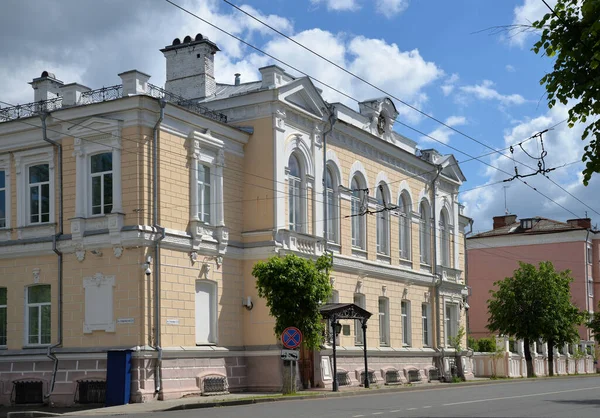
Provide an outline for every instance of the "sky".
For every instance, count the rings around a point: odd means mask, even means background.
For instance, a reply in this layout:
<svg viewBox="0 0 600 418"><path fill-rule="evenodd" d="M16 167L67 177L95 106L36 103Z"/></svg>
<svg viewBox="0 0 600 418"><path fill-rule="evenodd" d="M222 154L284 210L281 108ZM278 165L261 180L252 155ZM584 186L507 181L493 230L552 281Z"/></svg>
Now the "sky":
<svg viewBox="0 0 600 418"><path fill-rule="evenodd" d="M259 79L258 67L275 63L300 76L290 65L310 75L329 102L340 101L358 110L356 102L386 95L393 98L400 115L394 129L419 143L419 149L435 148L443 154L454 153L467 179L458 198L474 221L474 232L491 229L492 218L508 211L522 218L541 216L563 221L588 215L594 225L600 217L600 174L594 177L586 188L582 183L582 126L569 127L565 121L569 107L560 105L549 110L540 80L553 67L552 59L532 53L531 48L539 33L491 30L498 26L534 22L548 11L541 0L478 1L474 0L231 0L234 4L388 93L380 92L289 41L220 0L176 0L172 1L279 59L275 61L162 0L5 0L0 18L0 100L13 104L32 102L34 93L27 83L47 70L66 83L77 82L93 88L121 83L117 74L135 68L152 76L150 82L162 87L165 77L165 60L159 49L171 44L173 38L201 33L216 43L221 50L214 59L217 82L233 83L235 73L241 73L242 83ZM529 185L544 194L548 199L519 181L504 182L518 169L521 175L535 170L541 150L539 138L522 143L525 153L518 144L535 133L552 127L543 137L546 168L558 167L546 177L538 176L525 179ZM454 132L402 103L410 105L460 131ZM334 92L320 81L345 93L353 99ZM513 144L515 154L506 149Z"/></svg>

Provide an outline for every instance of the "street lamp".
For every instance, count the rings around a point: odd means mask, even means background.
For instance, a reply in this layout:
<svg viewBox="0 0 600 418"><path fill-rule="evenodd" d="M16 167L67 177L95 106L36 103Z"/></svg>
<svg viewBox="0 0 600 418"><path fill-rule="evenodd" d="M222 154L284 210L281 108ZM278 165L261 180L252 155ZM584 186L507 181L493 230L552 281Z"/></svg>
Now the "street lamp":
<svg viewBox="0 0 600 418"><path fill-rule="evenodd" d="M336 317L333 316L331 326L332 330L333 356L333 380L332 391L337 393L338 389L337 370L336 346L336 338L340 333L342 329L342 325L338 322Z"/></svg>

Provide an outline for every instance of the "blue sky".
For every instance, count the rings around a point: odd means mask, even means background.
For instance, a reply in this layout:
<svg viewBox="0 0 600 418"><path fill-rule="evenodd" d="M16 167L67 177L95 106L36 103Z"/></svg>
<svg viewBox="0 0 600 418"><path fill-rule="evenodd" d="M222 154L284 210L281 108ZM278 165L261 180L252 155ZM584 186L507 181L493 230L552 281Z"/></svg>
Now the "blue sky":
<svg viewBox="0 0 600 418"><path fill-rule="evenodd" d="M463 1L421 0L235 0L236 4L268 21L287 34L398 97L494 148L504 148L563 120L568 112L564 106L548 110L539 80L552 66L551 59L533 54L531 47L537 35L479 32L491 27L535 20L548 11L541 0ZM117 73L135 68L151 74L153 84L164 84L164 59L158 50L171 42L173 38L202 32L222 48L216 59L216 75L219 82L232 82L234 72L242 72L242 81L258 80L257 68L273 62L165 2L157 0L103 1L50 0L43 3L32 0L9 3L0 19L0 46L3 51L3 62L0 66L0 99L11 103L31 101L33 95L27 82L45 70L50 70L65 82L80 82L93 88L118 83ZM173 0L179 4L339 89L362 100L382 95L290 43L266 28L249 20L221 0ZM564 208L540 196L523 184L511 182L507 191L509 210L520 217L543 216L561 220L584 216L586 210L595 222L600 201L599 184L595 179L586 189L581 183L581 164L575 164L550 173L551 179L585 203L587 207L540 175L527 181ZM476 231L491 228L491 216L504 214L503 183L462 193L460 198L475 221ZM445 128L398 103L399 120L471 155L480 155L490 151L486 148ZM583 147L580 137L581 127L570 129L564 123L545 136L548 167L580 160ZM463 189L498 182L508 176L473 160L461 166L468 180ZM425 140L418 134L397 124L396 130L417 141L422 148L435 147L444 153L452 152L460 162L468 157L441 144ZM513 161L496 154L482 160L505 171L514 172ZM326 100L343 102L356 108L356 103L324 89ZM537 163L517 150L514 157L533 166ZM525 146L530 153L538 153L539 142L529 141ZM17 23L28 18L27 27Z"/></svg>

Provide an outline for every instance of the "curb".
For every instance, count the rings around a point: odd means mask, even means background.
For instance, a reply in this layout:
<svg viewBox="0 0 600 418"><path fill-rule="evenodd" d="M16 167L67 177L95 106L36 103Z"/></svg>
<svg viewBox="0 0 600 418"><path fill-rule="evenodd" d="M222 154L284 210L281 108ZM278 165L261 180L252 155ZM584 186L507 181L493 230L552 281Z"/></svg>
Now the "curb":
<svg viewBox="0 0 600 418"><path fill-rule="evenodd" d="M62 416L63 414L58 413L54 413L42 411L19 411L15 412L8 412L7 414L7 418L28 418L47 417L51 417Z"/></svg>

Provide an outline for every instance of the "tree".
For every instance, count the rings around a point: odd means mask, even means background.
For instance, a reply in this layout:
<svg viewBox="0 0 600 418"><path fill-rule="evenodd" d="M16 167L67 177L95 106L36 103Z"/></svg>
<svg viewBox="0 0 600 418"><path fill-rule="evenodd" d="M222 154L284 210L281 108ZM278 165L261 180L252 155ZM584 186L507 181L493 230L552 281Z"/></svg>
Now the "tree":
<svg viewBox="0 0 600 418"><path fill-rule="evenodd" d="M465 380L463 367L462 366L462 356L461 356L463 348L462 346L462 342L465 335L465 329L461 326L458 331L456 336L448 338L449 345L455 350L455 364L456 376L452 375L453 379L456 377L461 380Z"/></svg>
<svg viewBox="0 0 600 418"><path fill-rule="evenodd" d="M548 104L551 109L558 101L565 105L576 102L569 110L569 126L573 127L577 122L585 123L589 120L596 119L587 125L582 135L582 140L590 139L589 144L584 147L583 160L586 164L583 181L587 185L593 173L600 173L600 100L600 0L558 0L554 10L549 12L539 21L533 22L533 27L542 31L540 40L536 42L533 49L536 54L542 52L551 57L555 57L553 71L547 74L541 79L540 84L545 85L548 95Z"/></svg>
<svg viewBox="0 0 600 418"><path fill-rule="evenodd" d="M580 324L583 319L583 315L571 301L570 286L572 279L568 270L564 272L556 272L551 262L540 262L538 271L534 265L519 262L520 268L515 271L513 276L494 283L499 289L490 291L493 297L488 301L488 327L490 331L512 336L524 340L524 352L527 365L527 377L534 377L534 372L530 346L532 342L541 339L548 342L550 371L553 375L553 349L555 345L560 345L572 341L578 337L576 325Z"/></svg>
<svg viewBox="0 0 600 418"><path fill-rule="evenodd" d="M540 263L538 273L546 284L548 291L543 294L551 298L545 302L548 308L548 314L543 318L543 322L541 335L543 340L547 342L548 346L548 353L549 375L554 376L554 347L577 341L579 337L577 326L581 324L584 320L584 313L579 310L571 301L570 285L573 279L570 275L570 271L556 272L551 262Z"/></svg>
<svg viewBox="0 0 600 418"><path fill-rule="evenodd" d="M592 314L587 316L586 326L592 331L594 338L596 341L600 341L600 315ZM599 302L598 309L600 312L600 304Z"/></svg>
<svg viewBox="0 0 600 418"><path fill-rule="evenodd" d="M276 321L274 331L278 337L287 327L292 326L296 327L302 332L304 345L309 348L318 348L322 342L324 326L319 310L320 303L325 301L329 298L332 289L329 278L332 263L330 255L324 255L314 261L290 254L283 257L272 257L268 261L256 263L251 274L257 279L256 285L259 296L266 299L266 304Z"/></svg>

